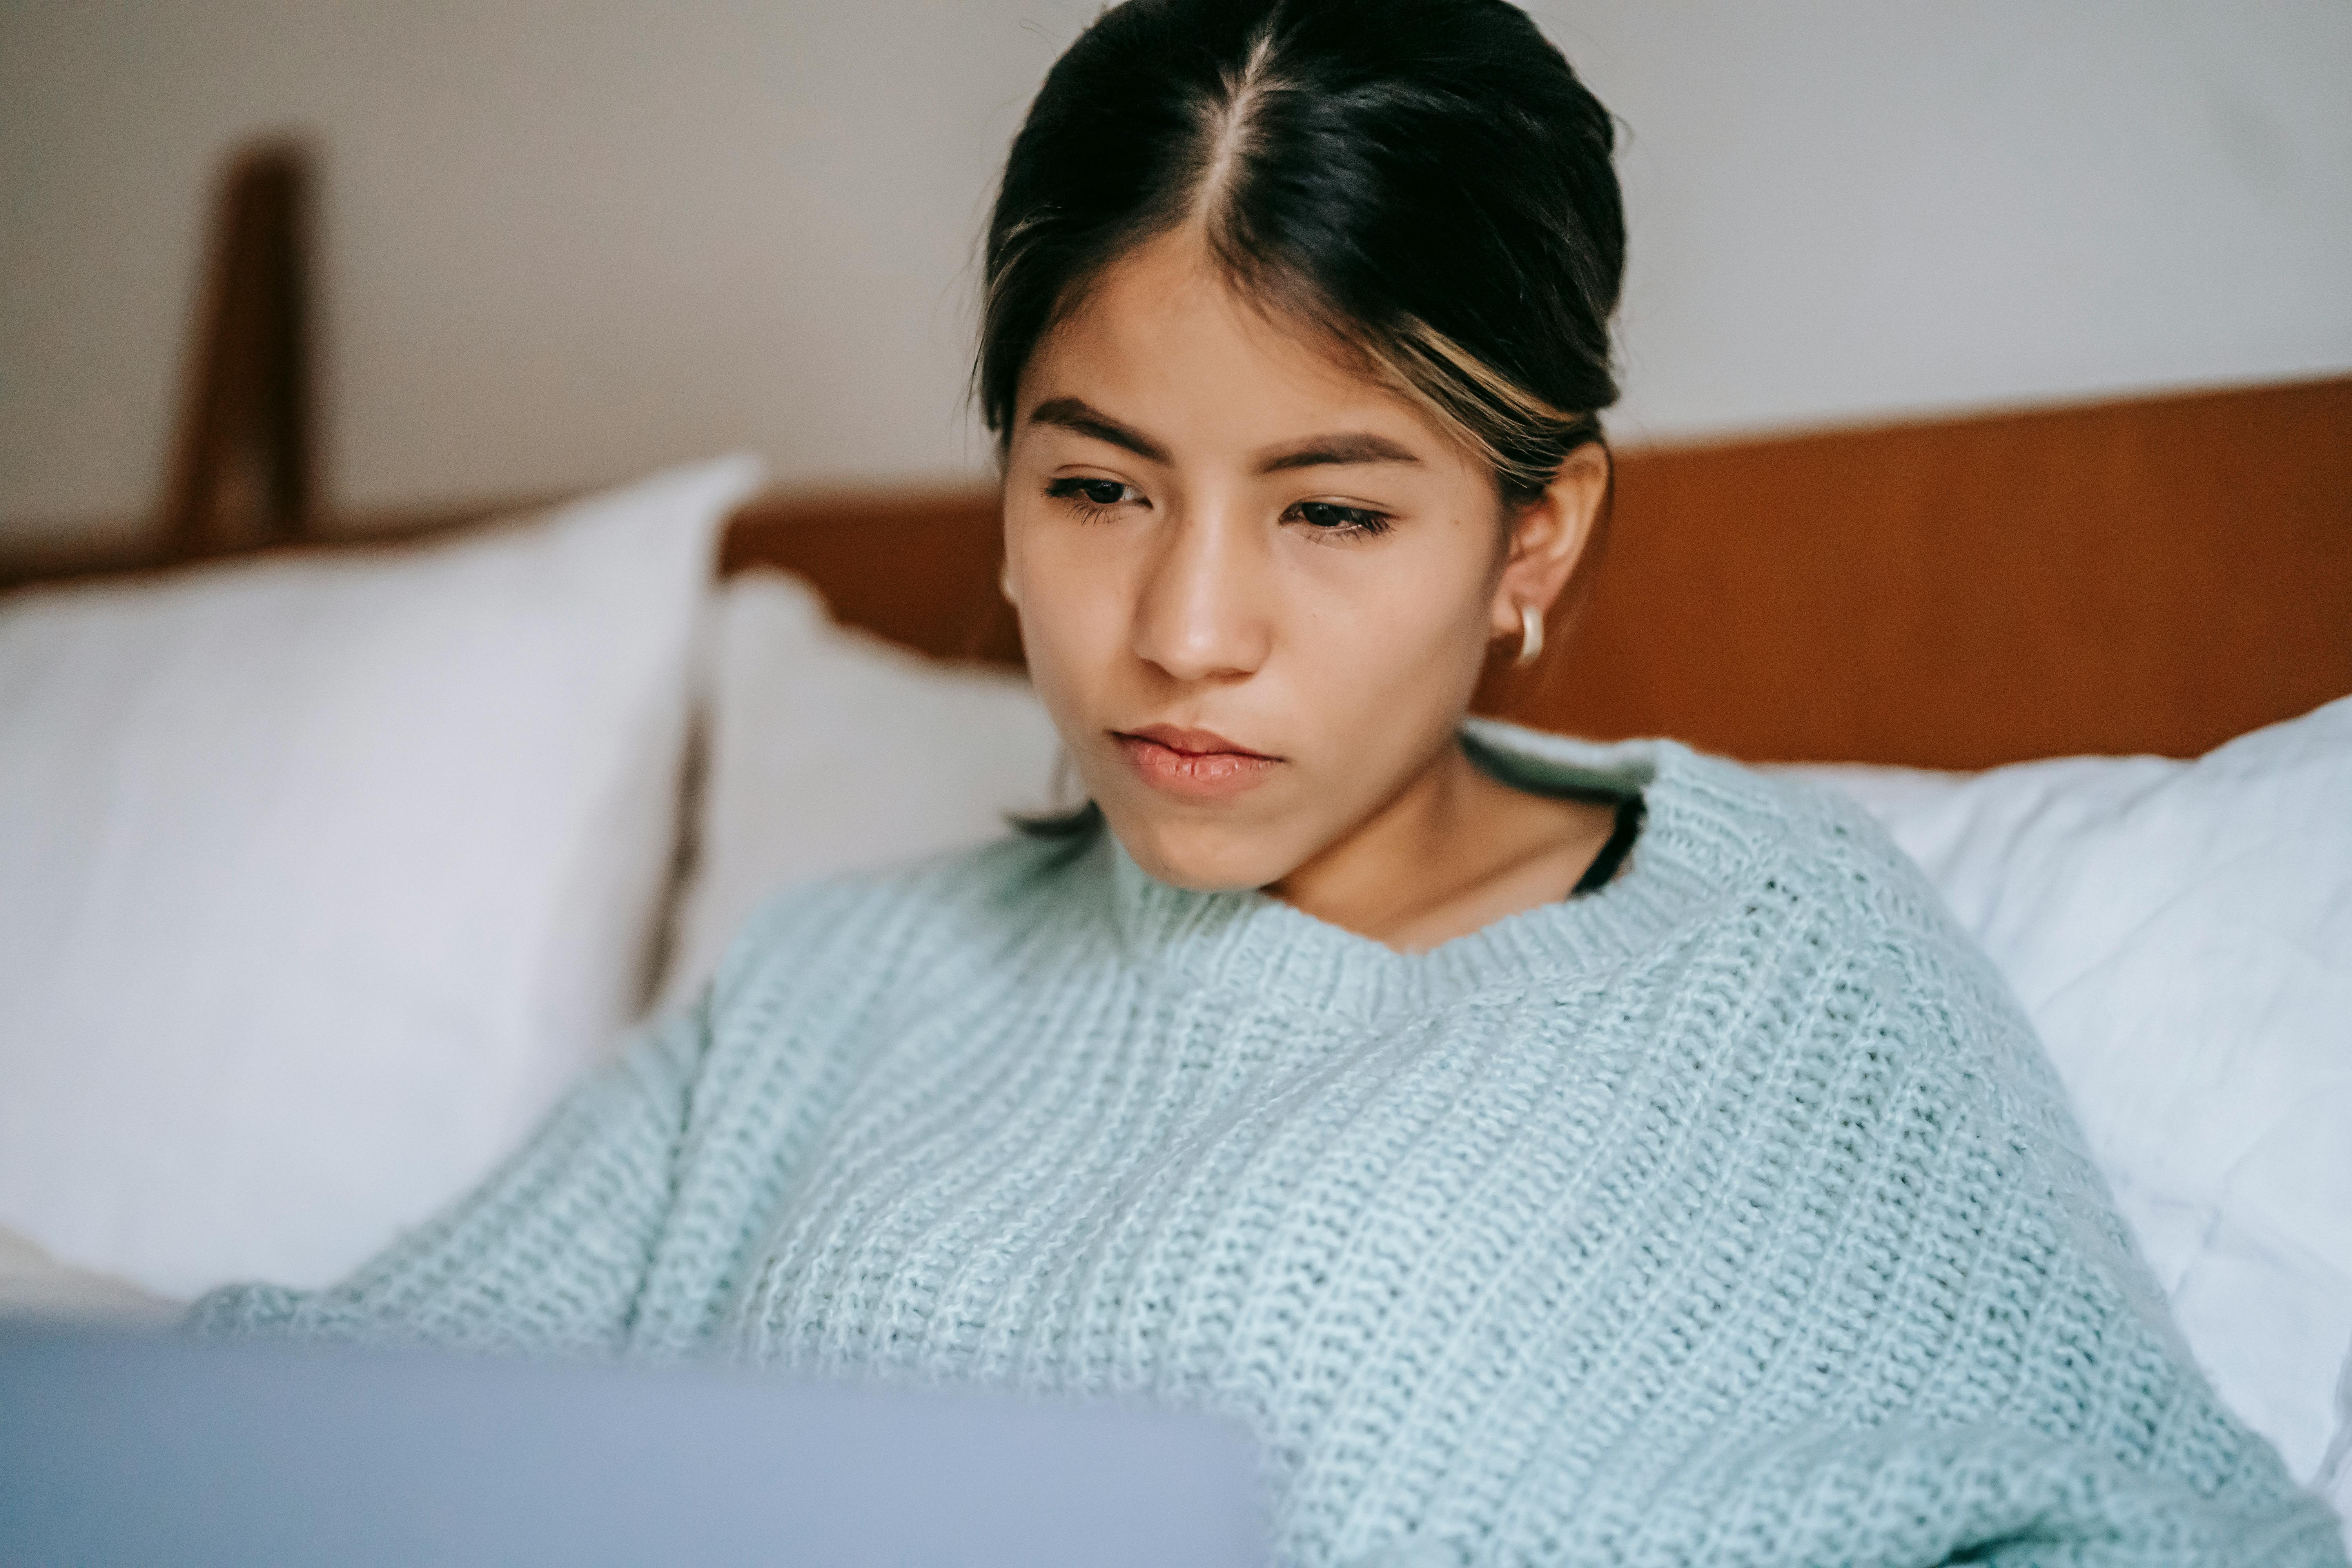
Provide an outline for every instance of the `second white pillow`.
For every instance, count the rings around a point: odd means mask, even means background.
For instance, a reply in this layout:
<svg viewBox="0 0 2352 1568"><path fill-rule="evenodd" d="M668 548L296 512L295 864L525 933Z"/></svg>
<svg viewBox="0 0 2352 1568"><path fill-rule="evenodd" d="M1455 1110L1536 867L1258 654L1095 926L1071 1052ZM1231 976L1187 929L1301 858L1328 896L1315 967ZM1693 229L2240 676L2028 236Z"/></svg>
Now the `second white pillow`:
<svg viewBox="0 0 2352 1568"><path fill-rule="evenodd" d="M793 884L837 872L883 867L984 841L1006 831L1006 814L1042 810L1049 800L1059 740L1026 681L1009 672L929 659L832 620L822 599L802 580L765 569L738 575L719 592L707 761L695 868L679 907L662 1005L676 1007L713 972L737 930L768 895Z"/></svg>

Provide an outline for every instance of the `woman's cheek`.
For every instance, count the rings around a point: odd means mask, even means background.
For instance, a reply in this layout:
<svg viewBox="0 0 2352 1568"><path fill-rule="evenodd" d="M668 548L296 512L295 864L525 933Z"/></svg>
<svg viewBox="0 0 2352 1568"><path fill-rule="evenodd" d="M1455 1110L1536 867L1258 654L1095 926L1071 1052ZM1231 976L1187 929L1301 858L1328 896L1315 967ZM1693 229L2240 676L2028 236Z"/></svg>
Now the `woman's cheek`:
<svg viewBox="0 0 2352 1568"><path fill-rule="evenodd" d="M1454 561L1402 560L1376 584L1359 584L1351 597L1325 605L1309 630L1319 706L1329 711L1358 711L1381 729L1412 722L1440 722L1448 728L1464 689L1475 682L1485 654L1485 596Z"/></svg>
<svg viewBox="0 0 2352 1568"><path fill-rule="evenodd" d="M1110 711L1123 651L1120 626L1107 595L1087 592L1083 584L1061 579L1041 586L1022 613L1024 648L1032 686L1064 741L1083 764L1099 750L1103 727L1117 716Z"/></svg>

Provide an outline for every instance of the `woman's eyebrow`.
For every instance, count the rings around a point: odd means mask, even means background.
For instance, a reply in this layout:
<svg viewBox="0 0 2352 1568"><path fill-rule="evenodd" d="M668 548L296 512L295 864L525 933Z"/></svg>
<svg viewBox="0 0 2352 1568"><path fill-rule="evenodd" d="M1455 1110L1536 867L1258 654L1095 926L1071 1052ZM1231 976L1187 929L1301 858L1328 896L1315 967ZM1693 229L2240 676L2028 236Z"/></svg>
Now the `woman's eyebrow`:
<svg viewBox="0 0 2352 1568"><path fill-rule="evenodd" d="M1381 436L1359 432L1314 437L1299 447L1266 460L1260 468L1264 474L1318 466L1343 466L1379 463L1420 464L1421 458L1409 449Z"/></svg>
<svg viewBox="0 0 2352 1568"><path fill-rule="evenodd" d="M1028 422L1058 426L1114 445L1153 462L1167 463L1167 451L1139 432L1109 417L1078 398L1066 396L1046 400L1034 408Z"/></svg>

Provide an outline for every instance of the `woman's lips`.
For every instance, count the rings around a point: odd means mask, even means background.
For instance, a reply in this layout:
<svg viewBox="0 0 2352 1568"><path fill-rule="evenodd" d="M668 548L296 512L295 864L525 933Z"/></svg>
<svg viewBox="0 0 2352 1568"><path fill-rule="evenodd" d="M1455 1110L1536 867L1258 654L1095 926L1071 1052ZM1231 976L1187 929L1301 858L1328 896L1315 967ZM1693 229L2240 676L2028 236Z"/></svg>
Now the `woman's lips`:
<svg viewBox="0 0 2352 1568"><path fill-rule="evenodd" d="M1136 731L1112 732L1127 761L1144 783L1165 793L1192 799L1220 798L1242 793L1262 782L1284 760L1249 750L1210 731L1155 725Z"/></svg>

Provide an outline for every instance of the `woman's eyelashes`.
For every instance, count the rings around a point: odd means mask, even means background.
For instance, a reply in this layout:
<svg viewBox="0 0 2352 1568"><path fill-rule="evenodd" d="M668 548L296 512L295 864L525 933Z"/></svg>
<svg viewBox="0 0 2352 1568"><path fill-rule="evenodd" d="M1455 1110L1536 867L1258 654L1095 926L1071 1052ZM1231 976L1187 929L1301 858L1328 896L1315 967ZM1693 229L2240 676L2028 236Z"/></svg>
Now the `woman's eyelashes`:
<svg viewBox="0 0 2352 1568"><path fill-rule="evenodd" d="M1368 538L1386 532L1393 521L1388 514L1370 509L1333 502L1309 500L1296 503L1284 513L1284 520L1302 522L1318 535L1333 538Z"/></svg>
<svg viewBox="0 0 2352 1568"><path fill-rule="evenodd" d="M1301 523L1315 537L1332 540L1372 537L1388 531L1393 517L1378 510L1333 501L1307 500L1292 503L1281 515L1281 521ZM1130 484L1108 478L1084 475L1056 478L1046 484L1045 495L1064 502L1087 521L1106 520L1122 506L1150 507L1150 501Z"/></svg>
<svg viewBox="0 0 2352 1568"><path fill-rule="evenodd" d="M1097 477L1076 476L1057 479L1048 483L1045 492L1048 497L1063 500L1088 520L1104 518L1123 502L1143 502L1142 496L1124 481Z"/></svg>

